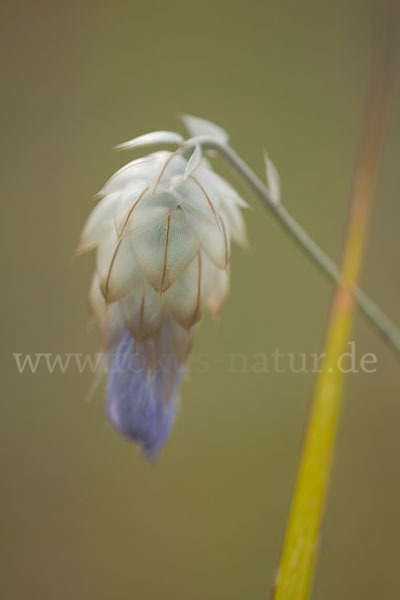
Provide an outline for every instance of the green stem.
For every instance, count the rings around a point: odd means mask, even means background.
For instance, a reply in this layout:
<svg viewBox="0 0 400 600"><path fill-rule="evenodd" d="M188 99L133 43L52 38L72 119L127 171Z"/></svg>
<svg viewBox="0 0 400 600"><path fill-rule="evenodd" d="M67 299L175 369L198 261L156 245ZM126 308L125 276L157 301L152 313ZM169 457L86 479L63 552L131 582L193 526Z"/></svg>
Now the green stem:
<svg viewBox="0 0 400 600"><path fill-rule="evenodd" d="M216 150L236 173L245 181L262 203L271 213L282 227L296 243L329 278L333 282L340 285L342 282L339 268L335 263L314 241L285 208L281 203L277 203L272 200L268 189L247 164L229 145L214 138L209 138L205 136L199 136L185 142L185 148L200 144L204 150ZM372 300L358 287L354 286L353 291L356 302L362 313L376 329L384 340L400 355L400 330Z"/></svg>

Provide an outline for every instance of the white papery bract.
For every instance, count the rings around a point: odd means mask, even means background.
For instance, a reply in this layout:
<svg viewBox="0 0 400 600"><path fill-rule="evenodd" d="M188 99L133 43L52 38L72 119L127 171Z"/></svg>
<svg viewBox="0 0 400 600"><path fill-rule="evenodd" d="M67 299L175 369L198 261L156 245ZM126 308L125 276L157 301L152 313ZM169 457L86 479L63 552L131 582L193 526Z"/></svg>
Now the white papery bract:
<svg viewBox="0 0 400 600"><path fill-rule="evenodd" d="M242 245L246 245L246 232L240 209L247 205L232 187L211 169L198 145L187 148L179 134L162 131L144 135L121 145L118 149L128 149L163 143L175 143L179 148L174 151L158 151L130 162L112 176L99 193L100 199L87 220L79 243L78 252L97 249L96 270L92 281L89 300L92 316L100 321L103 350L112 358L113 352L122 357L121 339L132 355L132 344L127 343L126 335L133 339L136 359L140 354L141 376L124 378L124 410L120 412L121 382L113 363L109 394L109 416L120 431L135 431L131 438L142 443L142 447L158 447L154 437L159 429L165 432L161 424L150 423L152 443L145 439L143 421L137 428L137 397L150 398L155 407L155 398L168 407L168 423L172 424L170 404L174 402L177 374L181 372L191 346L194 328L206 308L213 316L219 313L227 297L229 284L228 277L231 238ZM188 129L196 135L202 134L223 136L223 130L204 120L185 116ZM142 387L151 386L151 381L157 381L156 391L138 390L139 379ZM126 385L132 387L132 411L127 410L129 394ZM155 409L147 412L161 420L163 412ZM126 424L127 414L136 422ZM121 414L125 415L125 425L121 426Z"/></svg>

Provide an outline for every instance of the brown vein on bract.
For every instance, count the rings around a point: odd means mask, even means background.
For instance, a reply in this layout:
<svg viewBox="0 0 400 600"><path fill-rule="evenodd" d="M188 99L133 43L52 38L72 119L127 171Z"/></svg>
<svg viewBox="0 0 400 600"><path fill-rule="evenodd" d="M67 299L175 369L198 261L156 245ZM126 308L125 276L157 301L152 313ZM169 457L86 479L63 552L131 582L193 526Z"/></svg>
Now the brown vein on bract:
<svg viewBox="0 0 400 600"><path fill-rule="evenodd" d="M167 269L168 249L169 239L170 235L170 231L171 215L168 215L167 220L167 225L166 238L164 254L164 261L162 277L160 293L161 295L163 292L164 286Z"/></svg>
<svg viewBox="0 0 400 600"><path fill-rule="evenodd" d="M225 268L226 268L229 262L229 247L227 235L225 225L222 218L220 220L222 228L223 238L224 236L225 252Z"/></svg>
<svg viewBox="0 0 400 600"><path fill-rule="evenodd" d="M218 220L218 216L214 206L210 198L205 189L195 176L190 175L189 178L193 180L193 181L199 188L203 194L207 201L214 216L218 229L221 231L221 228Z"/></svg>
<svg viewBox="0 0 400 600"><path fill-rule="evenodd" d="M106 304L108 303L108 299L109 287L110 279L113 267L115 263L116 257L117 255L123 239L119 239L114 250L113 254L108 271L106 280L104 288L104 296Z"/></svg>
<svg viewBox="0 0 400 600"><path fill-rule="evenodd" d="M126 228L134 209L135 209L138 204L145 194L149 188L147 187L146 187L131 207L128 212L126 218L122 227L119 233L118 234L118 238L121 238Z"/></svg>
<svg viewBox="0 0 400 600"><path fill-rule="evenodd" d="M111 316L110 314L112 309L109 305L104 313L100 320L100 350L105 351L111 347L117 345L115 335L116 334L112 335L110 324Z"/></svg>
<svg viewBox="0 0 400 600"><path fill-rule="evenodd" d="M192 319L192 325L195 323L199 316L200 311L201 295L201 286L202 270L202 266L201 255L199 251L198 256L198 272L197 291L197 295L196 304Z"/></svg>
<svg viewBox="0 0 400 600"><path fill-rule="evenodd" d="M154 196L157 189L166 170L168 166L172 160L177 155L179 151L175 151L168 157L163 166L160 173L153 190L152 192L152 196Z"/></svg>
<svg viewBox="0 0 400 600"><path fill-rule="evenodd" d="M147 289L147 280L144 280L144 287L141 301L140 314L140 325L141 327L144 323L144 314L145 304L145 300Z"/></svg>
<svg viewBox="0 0 400 600"><path fill-rule="evenodd" d="M153 157L148 159L144 159L139 162L135 162L134 164L130 164L126 165L120 169L113 175L111 176L105 186L109 183L110 183L117 177L128 170L133 168L138 167L151 162L158 159L160 157ZM98 193L101 194L101 191Z"/></svg>
<svg viewBox="0 0 400 600"><path fill-rule="evenodd" d="M129 210L128 214L122 227L119 233L117 242L110 264L108 271L103 293L106 303L108 303L109 287L112 270L119 250L122 242L123 241L122 236L134 209L142 198L148 189L148 187L143 190L143 191L137 199L133 204Z"/></svg>

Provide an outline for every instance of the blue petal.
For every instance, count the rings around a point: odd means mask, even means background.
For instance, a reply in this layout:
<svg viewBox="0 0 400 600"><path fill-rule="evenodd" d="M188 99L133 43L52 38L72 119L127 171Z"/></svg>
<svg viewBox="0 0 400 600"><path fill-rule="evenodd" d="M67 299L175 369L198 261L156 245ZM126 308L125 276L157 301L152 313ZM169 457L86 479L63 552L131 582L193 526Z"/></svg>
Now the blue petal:
<svg viewBox="0 0 400 600"><path fill-rule="evenodd" d="M108 416L114 427L129 439L141 445L148 459L154 459L167 440L174 421L176 409L176 393L183 375L184 368L177 363L173 355L167 355L158 361L155 371L150 376L146 371L142 356L138 354L136 344L130 333L126 332L118 346L110 373L107 394L107 410Z"/></svg>

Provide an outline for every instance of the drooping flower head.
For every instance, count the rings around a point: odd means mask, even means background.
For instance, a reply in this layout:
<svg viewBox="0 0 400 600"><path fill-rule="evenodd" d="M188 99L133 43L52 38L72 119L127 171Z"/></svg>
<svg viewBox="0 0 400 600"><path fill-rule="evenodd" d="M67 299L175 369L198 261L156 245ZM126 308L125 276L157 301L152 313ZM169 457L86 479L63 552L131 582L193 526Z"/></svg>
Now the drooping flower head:
<svg viewBox="0 0 400 600"><path fill-rule="evenodd" d="M132 161L115 173L99 193L100 200L88 218L81 236L78 253L97 248L96 270L91 285L89 300L92 315L100 321L102 346L111 364L107 396L107 412L112 423L121 433L140 444L150 458L155 456L166 440L174 420L177 392L191 345L195 327L205 309L215 316L219 313L227 297L229 284L228 275L231 238L242 245L246 244L245 227L240 209L247 205L229 184L212 170L199 145L185 143L181 135L170 132L153 132L121 145L119 149L132 149L153 144L171 143L177 146L176 151L160 151ZM187 116L183 119L192 136L205 135L227 140L226 132L205 120Z"/></svg>

